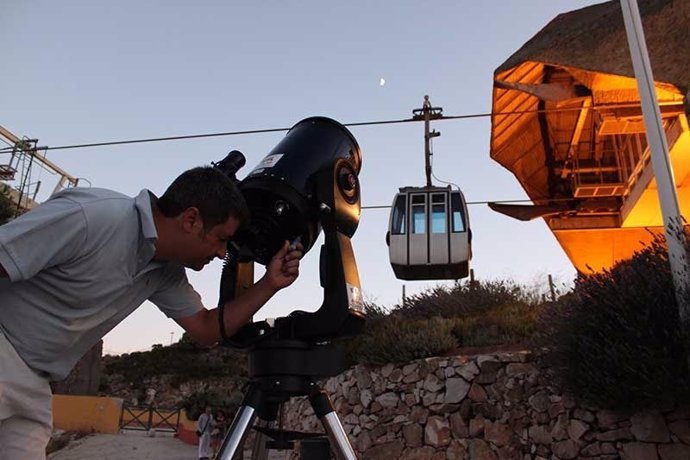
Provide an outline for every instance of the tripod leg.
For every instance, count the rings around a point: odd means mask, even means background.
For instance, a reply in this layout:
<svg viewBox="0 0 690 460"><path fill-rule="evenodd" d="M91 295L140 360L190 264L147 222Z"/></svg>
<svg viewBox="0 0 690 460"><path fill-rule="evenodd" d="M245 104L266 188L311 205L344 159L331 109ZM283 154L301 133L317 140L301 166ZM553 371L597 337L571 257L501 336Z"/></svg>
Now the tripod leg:
<svg viewBox="0 0 690 460"><path fill-rule="evenodd" d="M309 399L315 413L322 423L331 442L331 446L339 460L357 460L356 455L351 445L340 421L327 394L322 389L310 394Z"/></svg>
<svg viewBox="0 0 690 460"><path fill-rule="evenodd" d="M239 409L219 450L215 460L232 460L243 444L243 442L252 426L257 415L257 410L263 397L262 391L255 387L250 386Z"/></svg>

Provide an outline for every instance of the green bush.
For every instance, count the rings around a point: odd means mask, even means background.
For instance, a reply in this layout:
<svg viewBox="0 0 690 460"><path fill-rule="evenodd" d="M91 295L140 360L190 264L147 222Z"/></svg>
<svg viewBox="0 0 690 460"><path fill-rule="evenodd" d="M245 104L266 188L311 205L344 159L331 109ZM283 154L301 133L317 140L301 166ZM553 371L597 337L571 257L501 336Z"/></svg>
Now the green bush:
<svg viewBox="0 0 690 460"><path fill-rule="evenodd" d="M390 363L403 363L418 359L444 354L456 346L456 341L451 331L452 322L440 317L422 320L407 320L396 314L392 314L367 323L363 331L350 342L349 347L350 360L359 363L376 366L380 366Z"/></svg>
<svg viewBox="0 0 690 460"><path fill-rule="evenodd" d="M578 277L573 293L562 299L560 306L549 311L542 320L544 331L541 342L549 350L544 357L562 388L580 400L600 408L640 410L663 397L687 400L689 385L686 348L679 317L666 249L661 239L657 238L649 247L638 253L630 260L619 264L605 273Z"/></svg>
<svg viewBox="0 0 690 460"><path fill-rule="evenodd" d="M191 341L185 333L179 342L170 346L154 345L150 351L144 352L137 352L115 356L106 356L102 359L104 376L119 374L127 381L132 383L134 388L145 388L148 379L162 375L174 375L172 382L178 385L186 381L203 378L224 377L245 378L247 374L246 364L247 358L245 354L225 347L216 347L211 349L200 346Z"/></svg>
<svg viewBox="0 0 690 460"><path fill-rule="evenodd" d="M185 398L180 403L180 407L186 410L187 416L190 420L197 420L200 415L204 412L206 406L210 406L214 413L218 410L222 410L227 414L234 414L241 404L243 396L239 391L227 393L211 389L204 390L195 392Z"/></svg>

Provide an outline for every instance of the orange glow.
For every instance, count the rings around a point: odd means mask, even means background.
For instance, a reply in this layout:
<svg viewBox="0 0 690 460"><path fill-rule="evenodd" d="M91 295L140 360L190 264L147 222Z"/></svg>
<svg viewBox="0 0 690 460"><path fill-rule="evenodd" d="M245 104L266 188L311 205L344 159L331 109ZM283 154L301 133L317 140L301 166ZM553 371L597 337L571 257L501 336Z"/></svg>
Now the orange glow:
<svg viewBox="0 0 690 460"><path fill-rule="evenodd" d="M652 241L654 235L663 232L663 227L653 227L648 229L644 228L573 230L564 230L554 231L554 234L575 267L578 271L586 274L603 271L610 268L617 262L631 258L634 253L642 249Z"/></svg>

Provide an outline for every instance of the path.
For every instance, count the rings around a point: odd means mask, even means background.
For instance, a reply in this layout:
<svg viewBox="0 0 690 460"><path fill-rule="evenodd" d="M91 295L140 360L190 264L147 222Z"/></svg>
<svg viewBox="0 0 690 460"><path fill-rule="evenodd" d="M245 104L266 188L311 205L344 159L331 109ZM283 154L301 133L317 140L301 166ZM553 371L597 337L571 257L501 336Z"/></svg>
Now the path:
<svg viewBox="0 0 690 460"><path fill-rule="evenodd" d="M149 437L145 432L126 432L126 434L95 434L73 441L66 447L48 456L49 460L197 460L197 450L196 446L189 445L168 434L157 433L156 437Z"/></svg>

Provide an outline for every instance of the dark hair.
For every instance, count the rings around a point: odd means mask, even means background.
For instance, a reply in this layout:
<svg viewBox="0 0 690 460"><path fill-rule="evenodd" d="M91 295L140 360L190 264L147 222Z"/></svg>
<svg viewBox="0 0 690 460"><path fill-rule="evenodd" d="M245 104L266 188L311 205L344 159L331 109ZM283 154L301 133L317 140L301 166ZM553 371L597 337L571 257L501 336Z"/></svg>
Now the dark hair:
<svg viewBox="0 0 690 460"><path fill-rule="evenodd" d="M186 171L176 178L158 200L157 204L158 208L165 217L176 217L186 209L195 206L199 211L206 231L219 224L225 223L230 216L240 220L241 227L245 227L249 221L249 211L245 200L236 184L224 174L215 168L209 167L197 167Z"/></svg>

